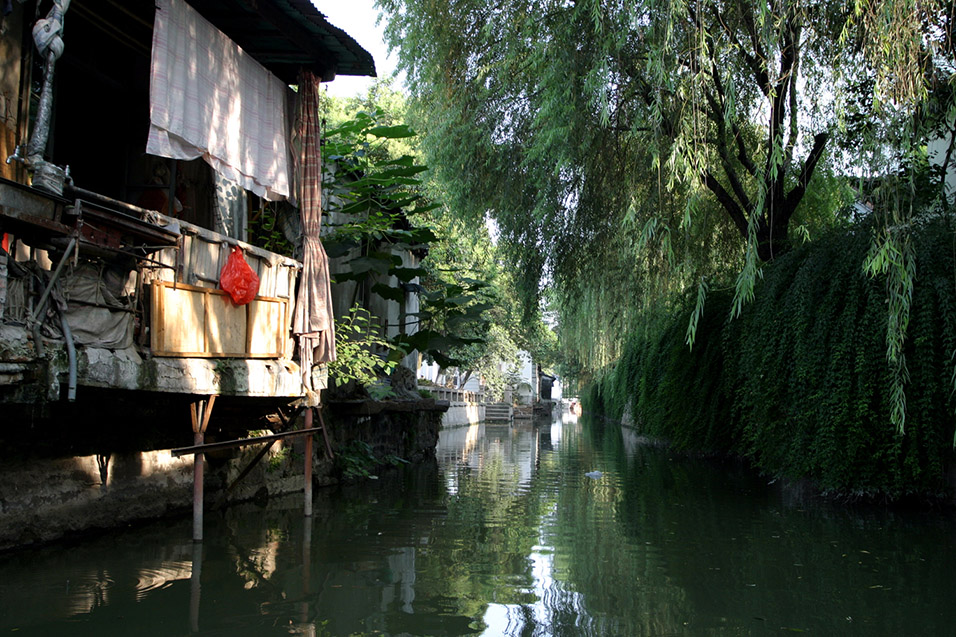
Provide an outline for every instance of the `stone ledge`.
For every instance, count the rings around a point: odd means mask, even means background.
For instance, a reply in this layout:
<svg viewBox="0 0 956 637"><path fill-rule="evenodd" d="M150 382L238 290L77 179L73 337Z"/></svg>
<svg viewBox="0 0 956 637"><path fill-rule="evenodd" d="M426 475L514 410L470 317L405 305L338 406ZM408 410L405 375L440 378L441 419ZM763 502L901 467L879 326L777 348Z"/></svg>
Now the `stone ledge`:
<svg viewBox="0 0 956 637"><path fill-rule="evenodd" d="M183 394L294 398L302 396L299 367L294 361L282 359L202 358L154 357L142 354L134 347L116 350L79 345L77 349L77 386ZM32 338L22 326L0 325L0 384L12 386L28 380L44 388L48 400L57 400L59 386L66 383L68 371L66 348L62 342L44 339L45 358L36 359ZM13 366L21 366L31 364L42 378L31 379Z"/></svg>
<svg viewBox="0 0 956 637"><path fill-rule="evenodd" d="M354 415L369 416L384 413L401 413L425 411L432 411L443 412L449 409L449 401L437 401L432 398L423 398L419 400L385 400L379 401L371 399L329 400L324 403L331 410L344 415Z"/></svg>

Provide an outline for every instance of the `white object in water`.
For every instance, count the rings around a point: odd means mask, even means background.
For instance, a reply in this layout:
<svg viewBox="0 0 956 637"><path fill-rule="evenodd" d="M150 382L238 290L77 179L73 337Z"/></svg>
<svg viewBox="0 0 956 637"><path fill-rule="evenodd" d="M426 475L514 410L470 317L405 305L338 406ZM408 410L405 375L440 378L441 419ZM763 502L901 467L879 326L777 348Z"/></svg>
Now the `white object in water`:
<svg viewBox="0 0 956 637"><path fill-rule="evenodd" d="M601 471L594 470L596 471L587 472L585 475L590 478L595 479L600 479L603 475Z"/></svg>

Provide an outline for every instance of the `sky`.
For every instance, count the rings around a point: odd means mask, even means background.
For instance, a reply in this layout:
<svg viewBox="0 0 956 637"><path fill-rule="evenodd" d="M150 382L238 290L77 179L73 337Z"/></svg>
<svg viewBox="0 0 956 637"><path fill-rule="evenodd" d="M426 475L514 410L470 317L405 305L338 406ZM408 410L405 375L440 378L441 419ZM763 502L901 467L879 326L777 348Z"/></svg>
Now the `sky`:
<svg viewBox="0 0 956 637"><path fill-rule="evenodd" d="M379 79L390 77L394 71L397 62L394 55L387 56L388 48L384 40L384 24L377 26L379 12L374 6L374 0L311 0L317 9L324 14L331 24L345 31L372 55ZM370 78L338 75L333 82L322 83L329 95L340 97L350 97L363 94L374 80Z"/></svg>

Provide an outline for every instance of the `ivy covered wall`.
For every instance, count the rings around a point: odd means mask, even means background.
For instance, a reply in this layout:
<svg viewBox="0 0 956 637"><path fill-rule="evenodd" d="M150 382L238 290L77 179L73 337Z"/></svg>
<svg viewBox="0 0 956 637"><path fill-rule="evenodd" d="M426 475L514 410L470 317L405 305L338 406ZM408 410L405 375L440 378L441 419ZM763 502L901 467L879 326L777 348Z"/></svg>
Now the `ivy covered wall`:
<svg viewBox="0 0 956 637"><path fill-rule="evenodd" d="M954 457L956 324L956 236L951 222L937 219L920 222L911 232L916 261L916 276L905 348L907 370L905 430L901 436L890 417L892 383L887 357L887 294L884 280L867 276L861 268L871 244L872 229L864 223L805 245L766 267L754 299L737 319L729 320L733 289L710 293L692 350L684 342L691 309L646 321L635 328L618 363L588 389L584 408L618 420L627 412L635 427L647 435L665 439L678 449L743 455L768 475L810 479L824 492L853 496L947 496L946 472Z"/></svg>

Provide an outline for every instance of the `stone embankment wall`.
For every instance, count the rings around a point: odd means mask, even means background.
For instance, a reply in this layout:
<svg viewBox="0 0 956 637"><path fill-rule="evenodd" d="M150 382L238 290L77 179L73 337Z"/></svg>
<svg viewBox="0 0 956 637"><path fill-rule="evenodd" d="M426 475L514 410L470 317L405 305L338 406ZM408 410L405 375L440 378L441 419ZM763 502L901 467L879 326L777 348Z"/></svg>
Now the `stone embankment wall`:
<svg viewBox="0 0 956 637"><path fill-rule="evenodd" d="M160 517L176 509L188 507L192 499L192 458L172 458L168 450L105 456L87 456L47 459L5 460L0 467L0 550L29 545L92 528L104 528L122 525L137 519Z"/></svg>
<svg viewBox="0 0 956 637"><path fill-rule="evenodd" d="M189 513L192 505L193 457L173 458L169 449L156 450L79 456L5 459L0 464L0 551L29 546L84 532L127 525L133 522ZM338 456L359 440L380 460L393 456L414 463L434 456L442 414L447 406L434 400L381 402L363 400L327 404L323 412L333 451ZM304 439L296 438L278 441L244 478L236 480L261 449L262 444L206 454L205 505L208 510L238 502L303 491ZM341 462L328 458L321 433L313 444L313 481L318 486L336 484L341 476ZM375 460L367 460L368 468L376 471Z"/></svg>
<svg viewBox="0 0 956 637"><path fill-rule="evenodd" d="M448 403L449 407L442 418L442 427L449 427L476 424L485 420L485 413L484 394L480 392L475 392L439 387L428 387L427 390L437 399Z"/></svg>

